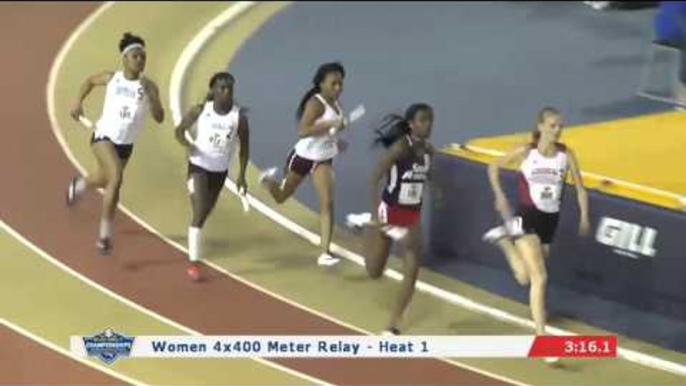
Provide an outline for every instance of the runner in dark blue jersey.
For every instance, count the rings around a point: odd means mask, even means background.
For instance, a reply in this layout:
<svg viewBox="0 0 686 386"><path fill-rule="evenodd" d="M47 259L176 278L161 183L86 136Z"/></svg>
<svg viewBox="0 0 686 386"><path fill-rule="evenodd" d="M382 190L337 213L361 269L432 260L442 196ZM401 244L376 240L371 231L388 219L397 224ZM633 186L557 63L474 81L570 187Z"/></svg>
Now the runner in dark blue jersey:
<svg viewBox="0 0 686 386"><path fill-rule="evenodd" d="M428 141L432 130L434 115L431 106L421 103L410 105L403 117L396 115L388 115L380 128L376 130L378 136L375 143L388 149L378 164L372 179L372 212L347 215L348 226L366 229L367 248L366 267L369 276L375 279L382 276L393 241L400 241L404 251L404 274L398 299L392 311L390 321L384 333L399 334L399 325L412 297L419 269L419 259L422 248L420 222L423 191L429 176L434 149ZM379 195L379 183L385 178L383 193Z"/></svg>

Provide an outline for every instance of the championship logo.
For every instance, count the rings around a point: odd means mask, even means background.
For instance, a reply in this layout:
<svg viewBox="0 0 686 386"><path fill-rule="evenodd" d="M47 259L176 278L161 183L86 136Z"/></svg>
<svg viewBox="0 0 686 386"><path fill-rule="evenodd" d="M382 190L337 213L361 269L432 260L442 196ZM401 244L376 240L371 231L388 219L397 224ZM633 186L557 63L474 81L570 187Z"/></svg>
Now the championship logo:
<svg viewBox="0 0 686 386"><path fill-rule="evenodd" d="M119 358L129 356L134 342L135 337L129 337L118 333L108 327L106 330L99 334L88 337L83 337L84 344L88 355L98 358L107 364L111 364Z"/></svg>

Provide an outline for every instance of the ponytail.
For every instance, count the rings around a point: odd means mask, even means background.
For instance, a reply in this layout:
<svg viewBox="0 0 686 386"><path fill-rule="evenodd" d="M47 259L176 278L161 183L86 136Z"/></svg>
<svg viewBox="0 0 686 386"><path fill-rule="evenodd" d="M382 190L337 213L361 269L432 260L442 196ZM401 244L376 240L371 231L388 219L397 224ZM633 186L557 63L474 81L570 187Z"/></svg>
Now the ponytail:
<svg viewBox="0 0 686 386"><path fill-rule="evenodd" d="M317 86L314 86L308 90L302 98L298 106L296 113L296 118L299 119L302 117L305 107L306 103L315 95L319 93L321 91L320 88L319 84L315 85Z"/></svg>
<svg viewBox="0 0 686 386"><path fill-rule="evenodd" d="M410 121L414 119L416 115L419 111L433 111L432 107L425 103L416 103L409 106L405 112L404 117L397 114L390 114L386 116L379 127L375 129L376 137L373 143L374 146L382 146L386 148L390 147L398 140L411 133Z"/></svg>
<svg viewBox="0 0 686 386"><path fill-rule="evenodd" d="M410 134L411 129L409 125L409 121L405 120L402 116L395 114L389 114L384 119L379 127L375 129L376 137L374 140L374 146L382 146L386 148L390 147L398 140L406 135Z"/></svg>

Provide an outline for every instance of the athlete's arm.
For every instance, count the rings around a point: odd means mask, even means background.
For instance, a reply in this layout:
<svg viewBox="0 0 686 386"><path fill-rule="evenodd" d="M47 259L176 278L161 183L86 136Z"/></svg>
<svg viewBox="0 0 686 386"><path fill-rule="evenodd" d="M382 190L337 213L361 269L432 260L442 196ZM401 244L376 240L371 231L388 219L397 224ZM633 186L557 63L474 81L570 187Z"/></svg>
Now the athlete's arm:
<svg viewBox="0 0 686 386"><path fill-rule="evenodd" d="M588 195L583 183L583 180L575 153L568 147L567 151L571 176L576 188L578 202L580 210L580 220L579 231L581 235L588 235L590 232L589 207Z"/></svg>
<svg viewBox="0 0 686 386"><path fill-rule="evenodd" d="M382 180L399 158L400 159L406 152L410 151L409 146L404 140L397 140L382 157L377 165L370 181L371 193L371 203L372 205L371 212L374 222L378 222L378 209L381 200L381 196L379 193L379 185Z"/></svg>
<svg viewBox="0 0 686 386"><path fill-rule="evenodd" d="M192 145L185 136L185 132L196 122L203 108L203 104L199 104L190 109L182 119L180 123L175 129L175 136L178 142L183 146L189 149Z"/></svg>
<svg viewBox="0 0 686 386"><path fill-rule="evenodd" d="M150 103L150 109L153 117L157 123L162 123L164 119L164 110L160 100L159 93L159 89L155 82L145 77L142 77L141 80L142 85Z"/></svg>
<svg viewBox="0 0 686 386"><path fill-rule="evenodd" d="M247 191L247 184L245 176L249 158L249 123L247 117L241 112L239 118L238 134L240 142L240 149L239 153L240 167L239 175L237 181L237 186L239 190L243 189Z"/></svg>
<svg viewBox="0 0 686 386"><path fill-rule="evenodd" d="M529 149L528 144L523 146L519 146L511 150L504 155L498 158L491 163L488 168L488 173L490 184L495 196L495 206L496 208L504 218L511 216L512 212L506 196L502 188L500 180L500 168L516 161L521 161L527 153Z"/></svg>
<svg viewBox="0 0 686 386"><path fill-rule="evenodd" d="M326 134L331 127L335 127L339 131L343 126L343 119L327 120L315 124L315 121L324 114L325 109L322 103L318 99L313 97L307 102L298 126L298 136L301 138L312 136L320 136Z"/></svg>
<svg viewBox="0 0 686 386"><path fill-rule="evenodd" d="M106 71L91 76L86 79L81 86L75 103L70 113L71 117L75 120L78 120L79 116L83 116L83 103L86 98L90 93L95 86L105 86L110 80L114 73L110 71Z"/></svg>

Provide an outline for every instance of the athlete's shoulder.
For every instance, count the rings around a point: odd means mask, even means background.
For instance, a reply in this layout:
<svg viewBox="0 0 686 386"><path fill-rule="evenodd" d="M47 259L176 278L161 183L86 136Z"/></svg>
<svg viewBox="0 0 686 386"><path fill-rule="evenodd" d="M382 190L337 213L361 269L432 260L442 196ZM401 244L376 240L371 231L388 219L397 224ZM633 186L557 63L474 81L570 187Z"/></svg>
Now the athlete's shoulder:
<svg viewBox="0 0 686 386"><path fill-rule="evenodd" d="M315 94L306 101L304 110L313 117L316 117L323 114L325 111L325 106L319 99ZM304 112L303 116L307 114Z"/></svg>
<svg viewBox="0 0 686 386"><path fill-rule="evenodd" d="M196 104L191 107L190 111L194 113L199 113L203 111L206 107L209 104L206 102L201 102Z"/></svg>

